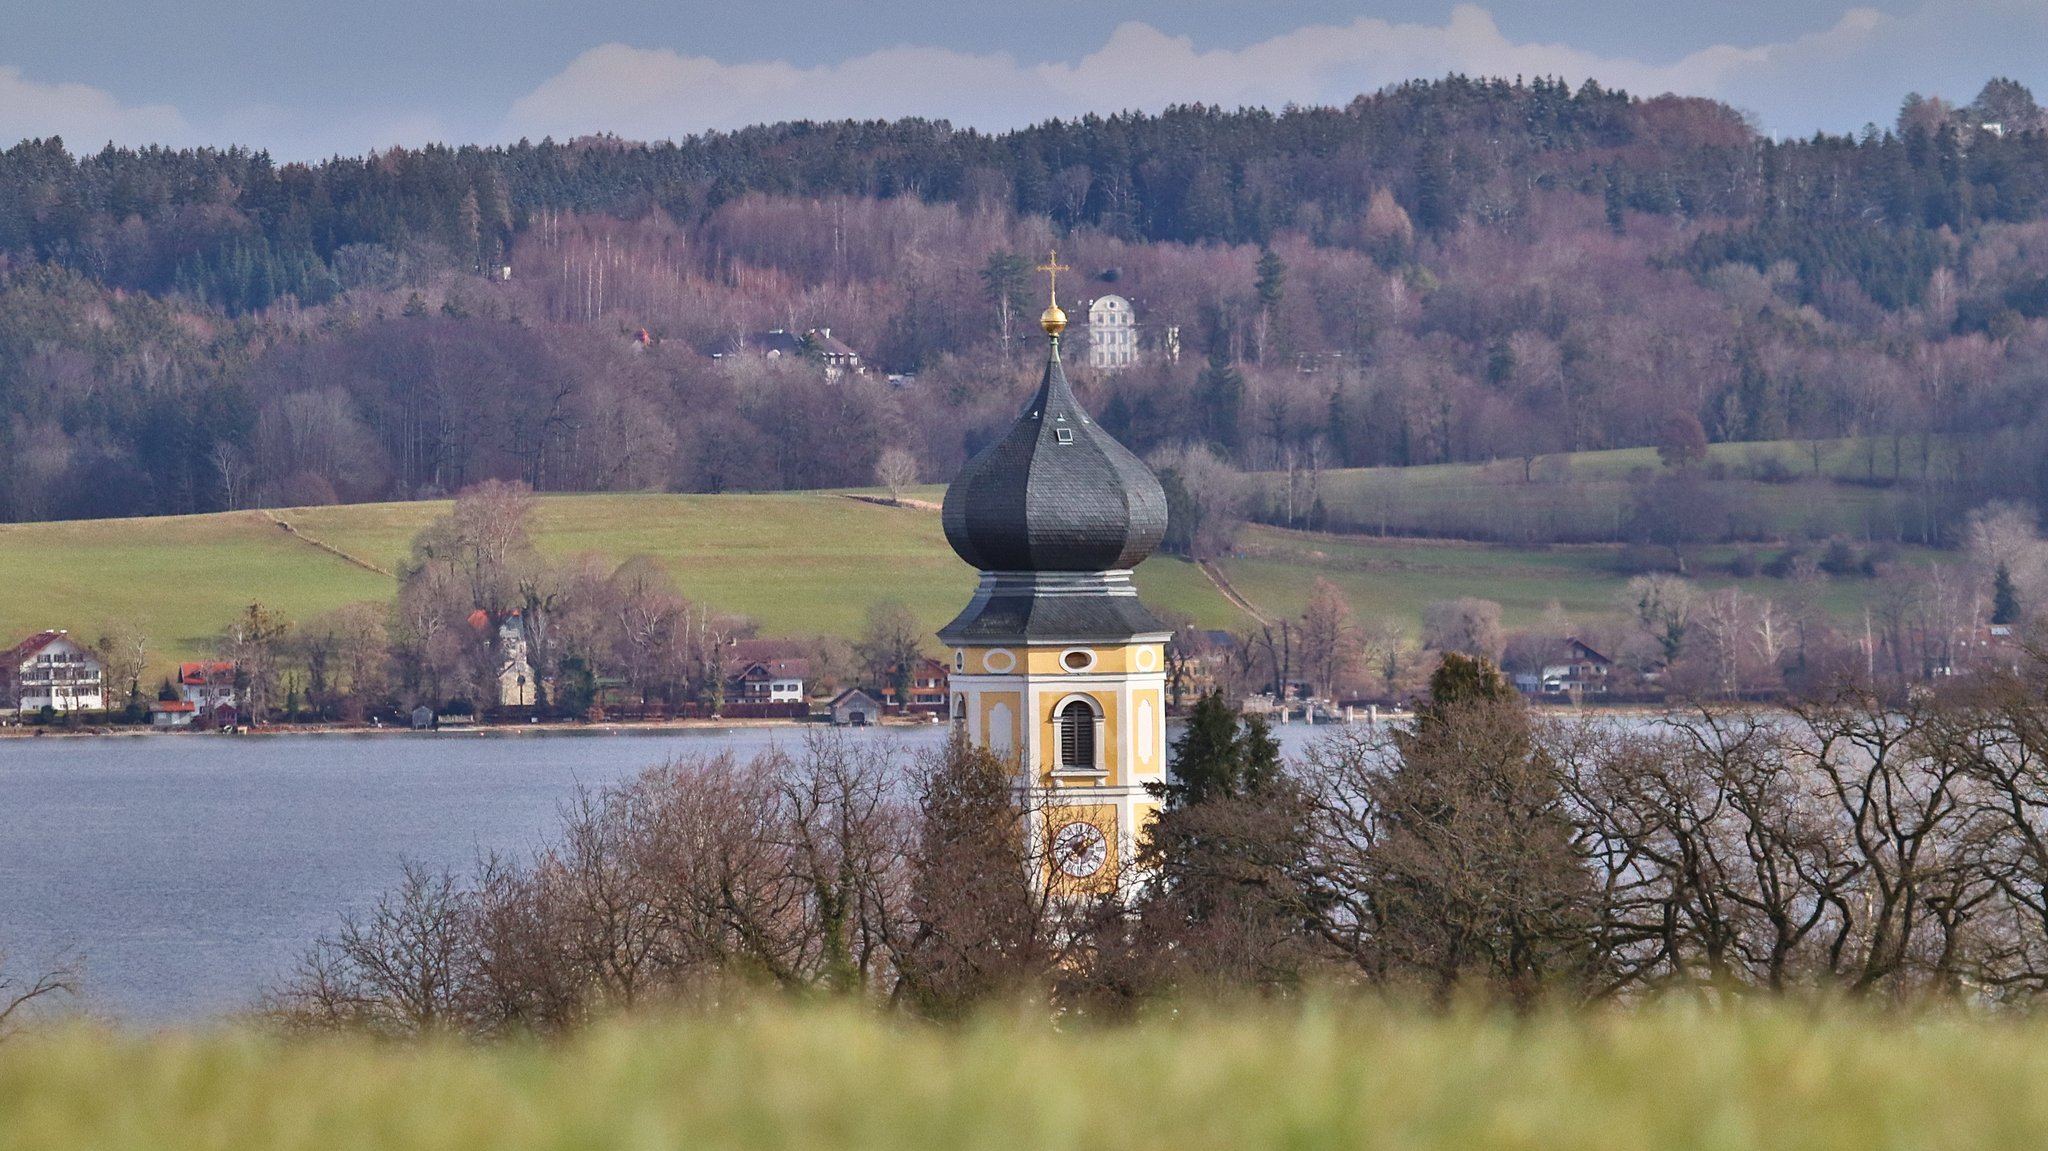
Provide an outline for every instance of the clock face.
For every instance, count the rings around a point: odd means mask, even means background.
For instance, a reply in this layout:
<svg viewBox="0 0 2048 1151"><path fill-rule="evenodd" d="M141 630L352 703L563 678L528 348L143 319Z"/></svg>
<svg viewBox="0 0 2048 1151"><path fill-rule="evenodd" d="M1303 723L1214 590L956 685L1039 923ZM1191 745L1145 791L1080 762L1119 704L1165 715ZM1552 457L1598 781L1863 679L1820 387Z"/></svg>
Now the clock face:
<svg viewBox="0 0 2048 1151"><path fill-rule="evenodd" d="M1063 873L1074 878L1087 878L1098 872L1107 861L1107 841L1101 830L1088 822L1072 822L1056 830L1052 841L1054 865Z"/></svg>

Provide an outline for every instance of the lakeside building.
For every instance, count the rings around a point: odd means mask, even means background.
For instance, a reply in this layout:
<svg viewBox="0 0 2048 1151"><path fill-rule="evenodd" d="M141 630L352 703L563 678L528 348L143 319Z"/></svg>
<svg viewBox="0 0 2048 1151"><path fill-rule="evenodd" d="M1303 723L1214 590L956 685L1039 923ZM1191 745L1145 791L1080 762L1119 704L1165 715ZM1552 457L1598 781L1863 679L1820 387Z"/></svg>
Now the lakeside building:
<svg viewBox="0 0 2048 1151"><path fill-rule="evenodd" d="M237 705L237 665L230 661L183 662L179 666L177 683L178 701L190 706L190 715L203 718L222 706L233 710ZM178 715L185 713L173 711L166 714Z"/></svg>
<svg viewBox="0 0 2048 1151"><path fill-rule="evenodd" d="M849 688L831 700L828 706L832 724L839 726L869 726L879 723L884 710L883 704L861 688Z"/></svg>
<svg viewBox="0 0 2048 1151"><path fill-rule="evenodd" d="M941 521L952 550L981 573L978 586L966 609L938 633L952 651L951 714L970 740L1018 760L1027 809L1047 812L1027 827L1035 849L1050 848L1047 882L1106 889L1134 856L1142 830L1160 808L1150 787L1166 782L1164 654L1173 630L1140 603L1130 570L1160 543L1167 525L1166 497L1156 476L1082 410L1067 380L1059 352L1067 318L1056 302L1057 259L1040 268L1053 276L1051 303L1040 320L1050 342L1041 385L1007 432L968 462L946 493Z"/></svg>
<svg viewBox="0 0 2048 1151"><path fill-rule="evenodd" d="M0 655L0 706L19 713L38 712L47 707L59 712L104 710L105 702L103 668L92 651L70 639L66 630L41 631Z"/></svg>
<svg viewBox="0 0 2048 1151"><path fill-rule="evenodd" d="M773 658L751 661L727 681L726 699L742 704L801 703L806 700L805 683L808 673L808 661L800 658Z"/></svg>
<svg viewBox="0 0 2048 1151"><path fill-rule="evenodd" d="M157 729L189 728L195 725L199 717L199 709L196 704L183 699L171 700L158 700L150 705L150 725Z"/></svg>
<svg viewBox="0 0 2048 1151"><path fill-rule="evenodd" d="M892 665L878 690L884 703L891 708L904 708L942 714L946 709L950 693L948 668L943 662L921 655L907 671L899 665ZM906 698L899 699L895 681L901 675L907 684Z"/></svg>

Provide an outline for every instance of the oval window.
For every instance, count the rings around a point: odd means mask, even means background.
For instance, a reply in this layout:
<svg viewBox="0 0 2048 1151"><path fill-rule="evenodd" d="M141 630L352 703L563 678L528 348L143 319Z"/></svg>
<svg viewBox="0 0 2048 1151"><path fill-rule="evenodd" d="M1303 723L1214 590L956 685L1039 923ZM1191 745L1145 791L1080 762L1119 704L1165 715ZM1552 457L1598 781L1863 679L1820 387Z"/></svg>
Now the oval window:
<svg viewBox="0 0 2048 1151"><path fill-rule="evenodd" d="M1071 649L1062 654L1062 665L1066 670L1076 672L1085 671L1092 667L1095 661L1093 653L1085 649Z"/></svg>

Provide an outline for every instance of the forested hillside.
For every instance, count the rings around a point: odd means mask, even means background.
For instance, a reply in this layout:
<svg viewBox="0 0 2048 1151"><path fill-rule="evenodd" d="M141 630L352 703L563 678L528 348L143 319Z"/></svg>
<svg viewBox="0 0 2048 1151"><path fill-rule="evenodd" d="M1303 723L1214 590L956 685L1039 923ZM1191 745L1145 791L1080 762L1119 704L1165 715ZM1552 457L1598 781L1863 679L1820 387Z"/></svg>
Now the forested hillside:
<svg viewBox="0 0 2048 1151"><path fill-rule="evenodd" d="M0 157L0 515L20 520L431 496L496 476L550 490L763 489L871 483L885 449L907 448L924 480L943 480L1014 411L1035 357L1036 261L1057 244L1083 299L1110 289L1134 301L1147 355L1130 371L1073 374L1102 421L1140 451L1207 450L1236 468L1283 471L1515 458L1655 443L1695 420L1710 441L1895 436L1887 483L1921 484L1949 509L2048 491L2048 421L2048 126L2024 87L1994 80L1968 105L1909 96L1891 127L1775 143L1720 104L1581 86L1452 78L1365 95L1343 108L1223 111L1204 107L1058 122L995 136L930 122L785 124L645 146L609 138L409 151L283 167L252 151L107 150L73 156L60 140L22 142ZM827 327L878 370L829 381L816 363L707 355L736 335Z"/></svg>

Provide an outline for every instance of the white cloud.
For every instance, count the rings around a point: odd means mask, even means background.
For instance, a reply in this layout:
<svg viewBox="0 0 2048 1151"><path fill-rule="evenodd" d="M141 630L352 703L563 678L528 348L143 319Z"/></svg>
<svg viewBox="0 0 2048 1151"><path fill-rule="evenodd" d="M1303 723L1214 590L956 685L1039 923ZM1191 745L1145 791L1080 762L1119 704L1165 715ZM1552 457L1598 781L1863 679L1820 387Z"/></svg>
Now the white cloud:
<svg viewBox="0 0 2048 1151"><path fill-rule="evenodd" d="M357 156L394 147L418 147L432 143L472 143L452 130L447 122L436 115L389 110L365 110L343 116L319 118L285 107L267 104L231 109L211 125L217 138L238 141L264 141L278 160L316 162L336 155Z"/></svg>
<svg viewBox="0 0 2048 1151"><path fill-rule="evenodd" d="M365 108L344 116L318 117L273 103L230 108L193 125L179 109L169 104L125 105L104 89L77 83L45 83L26 78L18 67L0 65L0 149L26 138L61 136L73 155L92 153L110 141L123 146L161 145L175 147L236 144L270 149L281 159L315 161L334 155L359 155L397 145L412 147L455 139L447 124L436 115L393 109Z"/></svg>
<svg viewBox="0 0 2048 1151"><path fill-rule="evenodd" d="M23 138L61 136L73 154L94 151L110 141L123 145L191 143L195 135L178 109L166 104L127 106L106 90L79 83L43 83L27 78L18 67L0 66L0 147Z"/></svg>
<svg viewBox="0 0 2048 1151"><path fill-rule="evenodd" d="M1850 129L1867 119L1885 120L1909 86L1969 98L1983 79L2001 70L2017 76L2041 66L2021 57L2002 67L1994 44L2042 43L2048 32L2048 7L2025 0L1933 0L1902 18L1865 8L1848 8L1829 28L1760 46L1715 45L1661 64L1601 55L1565 44L1511 40L1482 6L1460 3L1443 25L1398 23L1367 17L1342 26L1309 26L1239 49L1198 50L1191 39L1135 22L1117 27L1102 48L1077 61L1026 66L1007 54L978 55L934 47L899 47L813 68L775 62L729 64L667 49L611 43L590 49L513 105L499 132L504 138L613 132L630 138L657 139L778 120L926 116L994 130L1091 111L1156 110L1170 103L1197 101L1227 106L1337 103L1401 80L1445 75L1590 77L1644 96L1670 92L1719 98L1757 111L1766 129L1792 133Z"/></svg>

